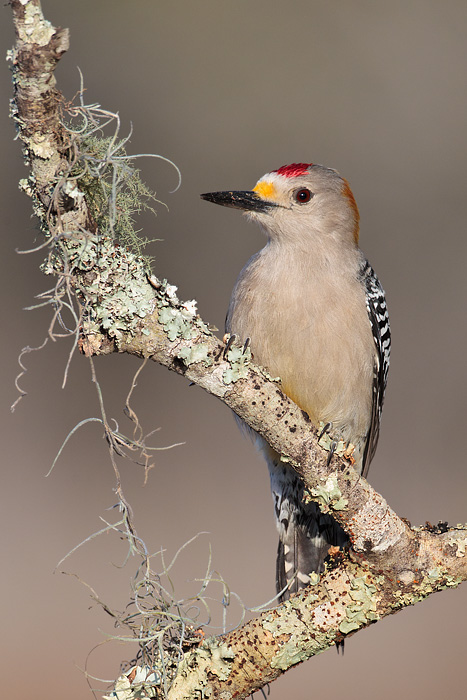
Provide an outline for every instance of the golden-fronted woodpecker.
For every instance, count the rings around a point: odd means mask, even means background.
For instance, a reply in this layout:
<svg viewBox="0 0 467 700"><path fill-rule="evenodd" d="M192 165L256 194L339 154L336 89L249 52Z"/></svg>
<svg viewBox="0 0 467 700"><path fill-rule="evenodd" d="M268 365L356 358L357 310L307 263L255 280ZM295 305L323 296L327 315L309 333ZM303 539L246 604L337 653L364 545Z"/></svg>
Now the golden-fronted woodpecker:
<svg viewBox="0 0 467 700"><path fill-rule="evenodd" d="M390 330L384 291L372 268L359 248L359 213L348 183L334 170L315 164L298 163L282 167L261 177L252 191L215 192L201 195L203 199L225 206L241 209L264 230L268 243L244 265L233 290L226 320L226 331L249 341L254 360L273 376L279 376L283 390L310 418L315 425L325 424L332 438L354 445L355 469L366 476L377 445L390 353ZM316 504L303 502L303 485L298 476L259 435L258 442L268 463L277 526L280 538L277 557L276 583L281 599L309 584L311 572L321 572L331 545L343 546L348 537L331 516L320 512Z"/></svg>

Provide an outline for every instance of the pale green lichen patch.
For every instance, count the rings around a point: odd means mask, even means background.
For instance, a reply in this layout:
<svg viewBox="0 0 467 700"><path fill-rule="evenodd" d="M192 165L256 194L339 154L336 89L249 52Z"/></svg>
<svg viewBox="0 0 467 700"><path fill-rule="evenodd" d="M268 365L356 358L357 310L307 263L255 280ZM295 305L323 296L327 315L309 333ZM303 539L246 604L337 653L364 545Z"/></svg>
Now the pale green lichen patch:
<svg viewBox="0 0 467 700"><path fill-rule="evenodd" d="M209 345L206 343L200 343L192 347L184 347L177 353L177 357L183 360L184 364L188 366L202 361L206 367L213 364L212 358L208 356L209 354Z"/></svg>
<svg viewBox="0 0 467 700"><path fill-rule="evenodd" d="M378 619L375 596L377 589L373 584L369 583L362 576L351 580L349 595L353 602L345 607L346 619L340 624L339 628L342 633L346 634Z"/></svg>
<svg viewBox="0 0 467 700"><path fill-rule="evenodd" d="M230 384L235 382L248 376L248 367L251 360L251 352L249 348L244 348L237 346L233 346L227 351L225 359L228 361L229 365L224 371L223 376L223 380L224 384Z"/></svg>
<svg viewBox="0 0 467 700"><path fill-rule="evenodd" d="M427 572L423 578L419 578L417 582L414 586L418 600L422 599L434 591L439 587L440 583L445 581L446 578L445 573L442 568L436 567Z"/></svg>
<svg viewBox="0 0 467 700"><path fill-rule="evenodd" d="M230 674L234 653L227 644L214 638L208 638L195 650L186 654L179 666L177 675L171 690L172 694L176 689L176 696L186 699L192 698L197 700L207 697L204 690L209 682L208 674L217 676L222 681L228 680Z"/></svg>
<svg viewBox="0 0 467 700"><path fill-rule="evenodd" d="M310 624L306 624L301 618L302 614L300 601L290 600L285 604L290 610L289 615L278 617L270 614L263 623L263 627L275 637L288 634L288 639L282 643L271 662L272 667L284 670L326 650L335 641L337 634L334 630L324 632ZM313 600L318 600L318 596L312 596Z"/></svg>
<svg viewBox="0 0 467 700"><path fill-rule="evenodd" d="M166 332L169 340L173 342L177 339L191 340L198 337L200 333L211 334L205 323L201 320L196 311L196 301L192 300L184 302L180 302L176 294L177 287L168 283L166 279L158 283L152 275L149 279L152 286L158 290L156 303L159 308L158 319ZM198 360L194 359L191 362L201 361L203 358Z"/></svg>
<svg viewBox="0 0 467 700"><path fill-rule="evenodd" d="M424 599L433 592L447 588L456 587L462 582L462 578L448 575L444 569L438 567L434 567L423 575L419 574L410 591L404 592L399 590L395 591L394 596L395 602L394 607L398 607L412 605Z"/></svg>
<svg viewBox="0 0 467 700"><path fill-rule="evenodd" d="M462 578L449 575L442 569L436 568L429 571L426 578L422 579L419 585L414 587L416 591L420 592L419 600L425 597L434 591L452 587L456 587L462 582Z"/></svg>
<svg viewBox="0 0 467 700"><path fill-rule="evenodd" d="M164 306L159 311L159 321L165 330L170 341L175 341L178 337L187 340L193 339L198 334L192 323L192 318L187 316L183 311L176 307Z"/></svg>
<svg viewBox="0 0 467 700"><path fill-rule="evenodd" d="M256 366L258 367L256 368L263 377L269 381L275 382L276 383L280 383L282 379L278 376L273 376L264 368L260 366Z"/></svg>
<svg viewBox="0 0 467 700"><path fill-rule="evenodd" d="M458 532L453 532L448 540L448 544L452 546L456 547L456 557L461 558L465 557L467 541L467 537L464 531Z"/></svg>
<svg viewBox="0 0 467 700"><path fill-rule="evenodd" d="M329 512L331 505L333 510L337 511L346 509L348 501L347 499L343 497L338 484L337 473L335 472L325 479L322 479L323 483L311 489L309 494L305 493L304 498L305 502L311 500L310 493L318 503L323 512Z"/></svg>
<svg viewBox="0 0 467 700"><path fill-rule="evenodd" d="M435 568L429 571L428 572L427 574L430 579L436 580L441 578L442 573L440 569L436 567Z"/></svg>
<svg viewBox="0 0 467 700"><path fill-rule="evenodd" d="M108 238L88 235L74 236L57 243L57 249L41 267L45 274L55 274L63 258L76 271L84 275L80 290L84 310L83 315L83 330L85 334L95 333L102 329L118 341L125 334L133 334L140 325L141 320L154 311L155 305L154 291L147 281L147 274L144 262L132 253L122 248L115 254L114 242Z"/></svg>
<svg viewBox="0 0 467 700"><path fill-rule="evenodd" d="M393 608L398 608L403 607L414 604L424 599L428 593L424 595L412 592L403 593L403 592L399 590L394 592L394 601L395 601L392 605ZM430 593L434 590L434 587L431 587Z"/></svg>
<svg viewBox="0 0 467 700"><path fill-rule="evenodd" d="M320 574L316 572L310 572L309 577L309 585L317 585L320 581Z"/></svg>
<svg viewBox="0 0 467 700"><path fill-rule="evenodd" d="M458 586L459 584L463 582L463 581L462 577L455 577L451 575L447 575L446 577L445 575L445 580L444 587L448 587L448 588L452 587L454 588Z"/></svg>

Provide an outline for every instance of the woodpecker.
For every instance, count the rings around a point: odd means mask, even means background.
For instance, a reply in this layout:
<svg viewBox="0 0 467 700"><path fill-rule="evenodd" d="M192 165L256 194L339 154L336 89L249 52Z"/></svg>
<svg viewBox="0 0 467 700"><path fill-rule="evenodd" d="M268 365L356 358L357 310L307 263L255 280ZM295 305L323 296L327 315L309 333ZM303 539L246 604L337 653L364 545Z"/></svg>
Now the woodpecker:
<svg viewBox="0 0 467 700"><path fill-rule="evenodd" d="M359 212L348 182L334 170L313 163L298 163L281 167L261 177L252 191L213 192L201 195L204 200L241 210L262 228L267 238L266 245L249 259L241 271L232 293L226 321L226 331L249 343L255 362L280 379L283 390L309 417L316 426L325 425L333 439L353 444L356 470L366 476L377 445L390 356L390 327L384 291L374 271L358 246L359 236ZM311 572L322 573L330 546L344 546L349 538L331 515L321 513L316 504L303 502L304 488L298 476L260 436L255 436L269 467L275 516L279 537L276 571L276 586L280 601L310 583Z"/></svg>

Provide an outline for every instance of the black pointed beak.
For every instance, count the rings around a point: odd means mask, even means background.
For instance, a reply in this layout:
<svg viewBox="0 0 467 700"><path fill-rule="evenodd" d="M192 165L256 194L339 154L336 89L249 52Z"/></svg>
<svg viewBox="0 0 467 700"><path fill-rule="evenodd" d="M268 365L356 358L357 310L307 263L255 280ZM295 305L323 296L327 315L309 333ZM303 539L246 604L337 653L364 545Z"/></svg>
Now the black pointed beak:
<svg viewBox="0 0 467 700"><path fill-rule="evenodd" d="M207 201L223 206L235 208L247 211L262 212L267 212L270 208L278 206L275 203L264 200L252 191L225 191L223 192L217 192L201 194L201 198Z"/></svg>

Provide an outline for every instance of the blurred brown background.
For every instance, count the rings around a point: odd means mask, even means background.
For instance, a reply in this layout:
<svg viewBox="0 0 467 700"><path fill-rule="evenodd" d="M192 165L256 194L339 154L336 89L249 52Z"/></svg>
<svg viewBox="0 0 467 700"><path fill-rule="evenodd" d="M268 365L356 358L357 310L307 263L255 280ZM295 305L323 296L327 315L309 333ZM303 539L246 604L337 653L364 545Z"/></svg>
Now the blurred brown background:
<svg viewBox="0 0 467 700"><path fill-rule="evenodd" d="M313 161L337 168L350 181L362 215L361 244L385 286L390 308L394 347L380 446L369 477L399 514L417 524L429 521L465 522L467 477L464 442L467 407L466 232L467 6L463 0L402 2L289 0L285 2L136 0L43 0L48 20L71 29L71 48L56 70L60 88L69 99L79 89L78 65L85 77L86 100L120 113L125 134L134 123L130 152L156 152L174 160L184 174L181 189L169 195L177 180L169 164L154 160L139 161L145 178L171 210L141 219L147 235L165 239L153 245L156 272L179 286L181 299L197 298L202 317L221 328L231 288L244 261L263 244L261 233L238 214L200 201L199 192L252 186L263 173L293 161ZM52 283L37 270L43 254L18 255L14 252L39 243L29 200L17 190L17 181L26 174L8 117L9 75L6 65L1 72L2 350L2 650L2 697L83 699L90 696L82 671L88 651L113 632L112 623L75 578L52 573L56 564L73 546L104 525L98 516L112 519L114 477L99 425L93 422L72 438L50 478L44 477L67 432L80 420L99 413L86 359L75 356L65 390L60 389L70 341L52 344L24 358L28 370L20 385L29 393L11 415L18 353L25 345L38 346L46 335L50 312L22 310ZM184 446L158 453L146 487L141 469L121 462L125 491L135 511L137 529L153 552L164 546L169 556L196 532L210 531L184 554L179 583L203 574L211 540L214 566L249 606L260 604L273 595L276 540L266 468L222 404L158 366L145 368L132 402L147 430L160 426L153 442L161 446L185 440ZM357 635L347 643L344 659L330 651L293 670L271 687L271 697L304 700L317 696L388 700L397 697L464 699L466 586L434 597ZM119 570L126 550L113 534L90 542L61 567L85 579L110 605L123 609L136 560ZM126 432L131 429L121 410L138 362L134 358L114 356L96 361L108 411ZM101 647L89 660L89 673L112 680L133 650L114 642ZM3 53L14 42L9 7L2 7L0 25Z"/></svg>

